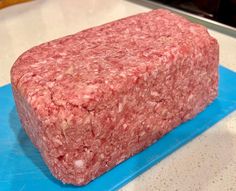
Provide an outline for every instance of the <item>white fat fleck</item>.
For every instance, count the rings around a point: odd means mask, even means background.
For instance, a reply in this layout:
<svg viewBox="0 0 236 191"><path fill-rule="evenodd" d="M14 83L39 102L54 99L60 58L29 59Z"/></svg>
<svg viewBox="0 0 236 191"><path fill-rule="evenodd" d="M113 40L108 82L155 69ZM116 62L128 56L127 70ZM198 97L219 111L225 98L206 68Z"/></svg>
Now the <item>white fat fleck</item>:
<svg viewBox="0 0 236 191"><path fill-rule="evenodd" d="M127 34L129 33L129 29L127 27L123 32Z"/></svg>
<svg viewBox="0 0 236 191"><path fill-rule="evenodd" d="M54 86L55 82L47 82L47 86L50 88L52 88Z"/></svg>
<svg viewBox="0 0 236 191"><path fill-rule="evenodd" d="M76 181L77 184L80 184L84 182L84 178L77 178Z"/></svg>
<svg viewBox="0 0 236 191"><path fill-rule="evenodd" d="M66 122L65 120L61 122L61 127L63 130L67 130L65 129L69 128L69 126L67 122L67 120Z"/></svg>
<svg viewBox="0 0 236 191"><path fill-rule="evenodd" d="M118 111L119 113L122 112L125 105L127 101L127 96L125 96L121 99L123 100L118 104Z"/></svg>
<svg viewBox="0 0 236 191"><path fill-rule="evenodd" d="M71 74L72 75L74 71L74 67L72 66L70 66L66 71L65 73L67 74Z"/></svg>
<svg viewBox="0 0 236 191"><path fill-rule="evenodd" d="M161 112L162 115L166 115L168 112L168 110L167 109L163 109Z"/></svg>
<svg viewBox="0 0 236 191"><path fill-rule="evenodd" d="M66 52L62 52L58 54L62 56L67 55Z"/></svg>
<svg viewBox="0 0 236 191"><path fill-rule="evenodd" d="M140 136L144 136L146 133L147 132L143 131L140 133Z"/></svg>
<svg viewBox="0 0 236 191"><path fill-rule="evenodd" d="M197 28L191 27L189 29L192 34L197 34L199 32L195 29Z"/></svg>
<svg viewBox="0 0 236 191"><path fill-rule="evenodd" d="M144 81L147 81L148 77L148 73L144 73Z"/></svg>
<svg viewBox="0 0 236 191"><path fill-rule="evenodd" d="M122 77L126 77L125 73L123 72L121 72L120 75Z"/></svg>
<svg viewBox="0 0 236 191"><path fill-rule="evenodd" d="M151 101L147 101L147 104L152 107L153 107L158 103Z"/></svg>
<svg viewBox="0 0 236 191"><path fill-rule="evenodd" d="M37 63L30 66L32 67L33 66L37 67L38 65L38 63L43 64L47 63L47 61L46 60L42 60Z"/></svg>
<svg viewBox="0 0 236 191"><path fill-rule="evenodd" d="M89 92L93 92L97 90L98 88L98 86L96 85L89 85L86 87L86 91Z"/></svg>
<svg viewBox="0 0 236 191"><path fill-rule="evenodd" d="M63 75L61 74L57 76L56 79L57 80L61 80L63 77Z"/></svg>
<svg viewBox="0 0 236 191"><path fill-rule="evenodd" d="M194 97L192 93L191 96L190 94L187 101L191 101L193 98Z"/></svg>
<svg viewBox="0 0 236 191"><path fill-rule="evenodd" d="M84 161L80 159L79 160L75 160L74 163L77 168L83 168L84 166Z"/></svg>
<svg viewBox="0 0 236 191"><path fill-rule="evenodd" d="M84 94L83 99L87 100L91 98L90 95L85 95Z"/></svg>
<svg viewBox="0 0 236 191"><path fill-rule="evenodd" d="M100 155L101 159L104 159L105 157L105 155L103 153Z"/></svg>
<svg viewBox="0 0 236 191"><path fill-rule="evenodd" d="M84 124L89 124L91 120L91 116L90 115L86 115L88 116L84 118L83 123Z"/></svg>
<svg viewBox="0 0 236 191"><path fill-rule="evenodd" d="M153 91L152 90L150 94L153 96L158 96L159 95L158 92Z"/></svg>
<svg viewBox="0 0 236 191"><path fill-rule="evenodd" d="M55 138L51 139L53 140L53 142L59 145L62 145L62 143L59 139Z"/></svg>
<svg viewBox="0 0 236 191"><path fill-rule="evenodd" d="M119 103L118 108L118 112L120 113L123 109L123 104L121 103Z"/></svg>

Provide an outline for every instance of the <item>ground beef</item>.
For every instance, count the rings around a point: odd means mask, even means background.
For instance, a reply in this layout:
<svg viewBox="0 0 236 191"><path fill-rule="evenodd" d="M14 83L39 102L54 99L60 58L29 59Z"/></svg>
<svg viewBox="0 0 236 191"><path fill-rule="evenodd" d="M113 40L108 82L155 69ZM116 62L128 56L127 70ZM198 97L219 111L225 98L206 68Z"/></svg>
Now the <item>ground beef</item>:
<svg viewBox="0 0 236 191"><path fill-rule="evenodd" d="M84 185L126 159L144 149L178 125L194 116L205 108L217 95L219 50L217 41L209 35L206 28L191 22L166 10L155 10L150 12L139 14L103 25L85 30L72 35L48 42L32 48L18 58L11 70L11 78L13 91L18 112L24 129L39 150L46 163L54 176L63 182L78 185Z"/></svg>

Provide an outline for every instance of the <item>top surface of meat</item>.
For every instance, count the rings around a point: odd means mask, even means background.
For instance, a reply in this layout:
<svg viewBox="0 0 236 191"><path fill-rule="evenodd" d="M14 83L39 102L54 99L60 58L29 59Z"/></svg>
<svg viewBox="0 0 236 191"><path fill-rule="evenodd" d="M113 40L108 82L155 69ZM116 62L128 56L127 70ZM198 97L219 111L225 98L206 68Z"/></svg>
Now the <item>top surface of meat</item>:
<svg viewBox="0 0 236 191"><path fill-rule="evenodd" d="M28 102L32 103L39 112L44 116L46 104L51 104L51 108L60 106L65 107L69 104L78 107L87 107L88 102L95 102L104 97L104 93L111 95L113 91L121 91L124 84L128 88L135 82L140 75L145 75L148 71L152 71L153 67L159 67L168 70L172 63L178 58L178 54L185 55L191 53L192 55L200 53L196 49L200 50L213 40L209 35L206 29L200 25L194 24L181 17L175 15L165 10L154 10L154 11L133 16L103 25L82 31L73 35L67 36L35 47L24 53L16 62L12 70L12 81L21 92L20 93L28 97ZM48 113L53 111L47 111Z"/></svg>

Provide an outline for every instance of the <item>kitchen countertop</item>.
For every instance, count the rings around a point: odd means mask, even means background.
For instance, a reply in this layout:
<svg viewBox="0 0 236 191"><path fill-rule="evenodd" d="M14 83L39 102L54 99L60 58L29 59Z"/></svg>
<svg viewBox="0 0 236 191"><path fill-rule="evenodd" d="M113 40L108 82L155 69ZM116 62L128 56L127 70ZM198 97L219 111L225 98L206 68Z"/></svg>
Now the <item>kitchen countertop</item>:
<svg viewBox="0 0 236 191"><path fill-rule="evenodd" d="M47 41L80 31L81 30L134 14L150 10L149 8L123 0L80 0L72 0L68 1L62 0L39 0L11 6L0 10L0 86L10 82L10 68L19 55L31 47ZM123 191L134 191L138 190L143 191L159 190L164 191L203 191L221 191L225 190L232 191L236 191L236 113L234 112L201 135L166 158L149 170L122 188ZM220 63L236 72L236 39L209 29L210 34L216 38L220 45Z"/></svg>

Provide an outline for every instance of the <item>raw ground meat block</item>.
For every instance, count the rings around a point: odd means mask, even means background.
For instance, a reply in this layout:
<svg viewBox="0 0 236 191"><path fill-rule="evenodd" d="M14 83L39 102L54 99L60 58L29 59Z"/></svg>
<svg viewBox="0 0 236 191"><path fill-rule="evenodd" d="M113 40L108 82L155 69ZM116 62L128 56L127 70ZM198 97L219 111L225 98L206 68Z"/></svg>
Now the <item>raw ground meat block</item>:
<svg viewBox="0 0 236 191"><path fill-rule="evenodd" d="M218 86L218 70L219 48L216 40L209 35L206 28L191 22L166 10L156 10L136 15L93 28L88 29L72 35L48 42L32 48L19 57L12 68L11 73L12 86L17 108L22 125L30 138L39 150L43 158L53 175L63 182L78 185L84 185L131 156L141 151L178 125L187 120L192 118L216 98Z"/></svg>

